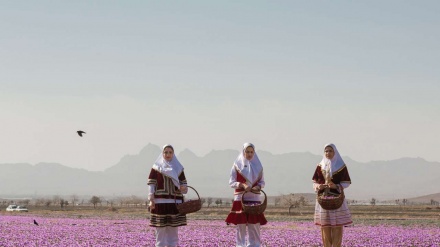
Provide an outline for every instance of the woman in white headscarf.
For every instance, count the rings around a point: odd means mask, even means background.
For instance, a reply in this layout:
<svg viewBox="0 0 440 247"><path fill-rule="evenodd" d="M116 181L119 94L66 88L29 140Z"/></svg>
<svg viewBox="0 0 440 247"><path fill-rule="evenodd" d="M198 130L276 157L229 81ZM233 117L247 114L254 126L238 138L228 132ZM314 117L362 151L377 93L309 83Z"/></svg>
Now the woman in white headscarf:
<svg viewBox="0 0 440 247"><path fill-rule="evenodd" d="M312 179L313 181L313 186L316 193L321 193L324 189L329 188L331 193L339 194L351 184L351 180L346 166L335 145L330 143L330 144L325 145L323 158L319 164L318 164ZM339 209L331 210L324 210L317 201L315 207L314 219L315 225L321 226L321 234L324 247L340 247L342 243L343 227L352 223L351 215L345 199L342 205Z"/></svg>
<svg viewBox="0 0 440 247"><path fill-rule="evenodd" d="M245 143L241 152L233 164L230 175L229 184L231 187L235 189L234 200L231 211L226 220L227 224L237 224L236 247L257 247L261 246L260 231L260 225L265 225L267 221L263 213L255 215L251 214L247 214L242 211L241 199L244 194L243 203L260 203L260 191L265 185L262 165L255 151L254 145L250 143ZM248 242L246 246L246 225L248 232ZM250 191L255 193L245 193Z"/></svg>
<svg viewBox="0 0 440 247"><path fill-rule="evenodd" d="M186 215L179 215L175 202L181 203L183 199L182 193L187 193L187 184L184 172L183 171L184 169L174 154L174 149L171 145L167 144L163 148L161 153L155 162L152 168L148 179L149 191L149 206L151 215L150 222L150 226L155 227L156 247L169 246L167 247L178 246L178 226L183 226L187 224L186 219Z"/></svg>

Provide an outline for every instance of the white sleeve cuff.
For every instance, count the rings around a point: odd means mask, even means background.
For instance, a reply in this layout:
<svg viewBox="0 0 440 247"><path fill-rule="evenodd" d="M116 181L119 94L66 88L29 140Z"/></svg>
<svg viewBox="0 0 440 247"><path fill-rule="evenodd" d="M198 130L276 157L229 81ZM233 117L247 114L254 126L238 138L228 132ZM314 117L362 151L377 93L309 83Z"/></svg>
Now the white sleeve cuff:
<svg viewBox="0 0 440 247"><path fill-rule="evenodd" d="M342 182L339 184L345 189L349 187L350 185L350 183Z"/></svg>
<svg viewBox="0 0 440 247"><path fill-rule="evenodd" d="M148 199L150 200L154 200L155 186L154 184L150 184L149 186L149 190Z"/></svg>

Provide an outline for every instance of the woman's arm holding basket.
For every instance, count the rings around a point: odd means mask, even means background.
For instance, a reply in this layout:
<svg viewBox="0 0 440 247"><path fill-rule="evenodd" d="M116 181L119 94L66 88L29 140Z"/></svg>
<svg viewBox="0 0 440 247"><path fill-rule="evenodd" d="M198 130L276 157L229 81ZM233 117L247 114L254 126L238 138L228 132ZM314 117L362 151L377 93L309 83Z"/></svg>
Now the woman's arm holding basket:
<svg viewBox="0 0 440 247"><path fill-rule="evenodd" d="M253 191L259 191L265 187L265 182L263 173L262 172L260 180L258 181L257 185L256 185L253 187L252 188Z"/></svg>
<svg viewBox="0 0 440 247"><path fill-rule="evenodd" d="M188 191L186 178L184 173L182 170L182 172L179 176L179 182L180 186L179 189L182 194L187 194Z"/></svg>
<svg viewBox="0 0 440 247"><path fill-rule="evenodd" d="M229 184L231 188L236 189L242 188L246 191L250 191L251 189L251 188L248 184L239 182L237 180L237 169L236 171L235 167L232 167L230 175Z"/></svg>
<svg viewBox="0 0 440 247"><path fill-rule="evenodd" d="M242 188L243 188L243 185L239 182L237 180L237 172L235 168L236 167L232 167L230 174L229 184L231 188L235 189Z"/></svg>

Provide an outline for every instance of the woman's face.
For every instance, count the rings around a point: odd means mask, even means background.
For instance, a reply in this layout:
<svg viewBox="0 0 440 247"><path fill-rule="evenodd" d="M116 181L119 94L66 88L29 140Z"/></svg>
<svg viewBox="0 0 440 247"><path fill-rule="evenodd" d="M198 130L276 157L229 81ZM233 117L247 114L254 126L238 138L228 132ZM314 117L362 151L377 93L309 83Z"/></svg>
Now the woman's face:
<svg viewBox="0 0 440 247"><path fill-rule="evenodd" d="M250 146L249 148L248 146L245 150L245 157L247 160L251 160L253 158L254 154L254 148Z"/></svg>
<svg viewBox="0 0 440 247"><path fill-rule="evenodd" d="M327 159L331 159L333 158L335 154L333 148L329 146L327 147L326 147L324 151L325 155L325 156Z"/></svg>
<svg viewBox="0 0 440 247"><path fill-rule="evenodd" d="M172 160L174 152L172 148L168 147L166 147L163 151L163 157L166 161L170 162Z"/></svg>

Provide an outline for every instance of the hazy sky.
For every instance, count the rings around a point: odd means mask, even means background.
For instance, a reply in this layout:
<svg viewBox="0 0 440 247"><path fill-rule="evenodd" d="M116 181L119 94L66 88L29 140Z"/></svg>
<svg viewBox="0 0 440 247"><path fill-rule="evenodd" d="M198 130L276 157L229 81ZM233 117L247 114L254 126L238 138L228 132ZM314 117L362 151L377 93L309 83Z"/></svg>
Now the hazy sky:
<svg viewBox="0 0 440 247"><path fill-rule="evenodd" d="M0 1L0 110L2 134L0 142L0 163L19 163L58 162L64 165L92 170L102 170L115 164L126 154L136 154L147 144L174 144L177 154L186 147L201 157L213 149L239 149L244 142L253 142L258 149L274 153L303 152L321 153L325 143L334 142L343 155L359 161L386 160L404 157L421 157L431 161L440 161L438 156L440 131L440 28L440 1L148 1L14 1ZM82 139L75 134L78 129L87 131Z"/></svg>

